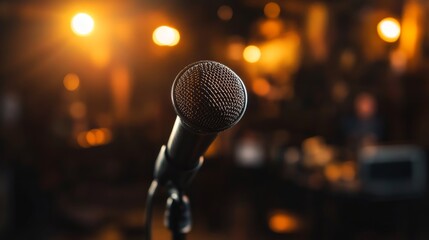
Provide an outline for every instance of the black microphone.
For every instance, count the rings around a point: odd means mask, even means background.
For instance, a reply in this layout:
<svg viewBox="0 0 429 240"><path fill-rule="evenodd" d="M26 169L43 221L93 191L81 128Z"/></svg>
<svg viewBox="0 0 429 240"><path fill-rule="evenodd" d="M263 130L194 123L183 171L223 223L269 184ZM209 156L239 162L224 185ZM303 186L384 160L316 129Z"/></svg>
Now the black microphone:
<svg viewBox="0 0 429 240"><path fill-rule="evenodd" d="M171 96L173 104L177 117L167 144L162 147L156 161L154 177L161 184L173 184L174 187L181 189L186 188L193 177L203 163L203 155L207 149L221 131L225 130L235 125L242 117L246 109L247 103L247 94L245 86L239 76L226 66L220 63L212 61L200 61L189 65L182 70L176 77L171 90Z"/></svg>

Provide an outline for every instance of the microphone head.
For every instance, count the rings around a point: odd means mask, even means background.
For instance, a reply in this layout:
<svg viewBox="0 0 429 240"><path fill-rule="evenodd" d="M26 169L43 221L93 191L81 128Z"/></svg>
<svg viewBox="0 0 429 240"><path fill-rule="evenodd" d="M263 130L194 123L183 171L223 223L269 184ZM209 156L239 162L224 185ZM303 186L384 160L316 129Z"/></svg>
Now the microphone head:
<svg viewBox="0 0 429 240"><path fill-rule="evenodd" d="M220 63L212 61L200 61L189 65L182 70L177 76L173 84L171 93L173 105L176 112L184 124L196 132L203 133L214 133L222 131L233 126L240 120L244 113L247 105L247 94L246 89L241 79L228 67Z"/></svg>

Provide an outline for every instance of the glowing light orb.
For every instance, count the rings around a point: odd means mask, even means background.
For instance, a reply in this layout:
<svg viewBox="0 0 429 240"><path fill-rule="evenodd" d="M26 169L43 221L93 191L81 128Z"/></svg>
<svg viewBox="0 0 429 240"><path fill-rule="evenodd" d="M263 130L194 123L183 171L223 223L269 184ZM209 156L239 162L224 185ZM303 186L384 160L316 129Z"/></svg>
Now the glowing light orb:
<svg viewBox="0 0 429 240"><path fill-rule="evenodd" d="M396 42L400 36L401 30L400 24L396 19L392 18L386 18L382 20L381 20L377 26L377 30L380 37L382 39L387 42Z"/></svg>
<svg viewBox="0 0 429 240"><path fill-rule="evenodd" d="M257 46L251 45L245 48L243 52L243 56L244 60L250 63L253 63L258 62L261 56L261 52L259 48Z"/></svg>
<svg viewBox="0 0 429 240"><path fill-rule="evenodd" d="M153 36L152 36L154 43L160 46L174 46L178 44L180 40L180 34L178 30L174 28L166 26L160 26L153 32Z"/></svg>
<svg viewBox="0 0 429 240"><path fill-rule="evenodd" d="M94 22L93 18L89 15L85 13L77 13L72 19L71 24L71 28L74 33L80 36L86 36L90 34L93 31L94 27Z"/></svg>
<svg viewBox="0 0 429 240"><path fill-rule="evenodd" d="M266 17L271 18L277 18L280 14L281 9L279 5L277 3L273 2L270 2L266 4L264 8L264 13Z"/></svg>
<svg viewBox="0 0 429 240"><path fill-rule="evenodd" d="M64 77L63 82L64 87L69 91L74 91L78 89L80 84L80 80L78 76L79 75L77 75L73 73L69 73Z"/></svg>

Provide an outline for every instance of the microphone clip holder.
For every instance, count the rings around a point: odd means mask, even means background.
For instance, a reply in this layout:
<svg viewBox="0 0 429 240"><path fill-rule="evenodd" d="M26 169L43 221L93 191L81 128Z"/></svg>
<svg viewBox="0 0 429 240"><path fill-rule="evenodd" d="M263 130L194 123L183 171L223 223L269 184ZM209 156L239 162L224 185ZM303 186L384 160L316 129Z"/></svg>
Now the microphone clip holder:
<svg viewBox="0 0 429 240"><path fill-rule="evenodd" d="M190 204L189 199L185 194L178 191L174 189L170 191L169 198L168 196L164 218L164 225L171 231L173 236L173 240L181 240L185 239L185 234L190 232L192 224L192 220Z"/></svg>
<svg viewBox="0 0 429 240"><path fill-rule="evenodd" d="M203 164L204 160L202 156L200 157L197 165L191 169L182 169L172 164L168 157L165 144L163 145L156 160L154 177L158 182L161 185L167 188L168 194L169 196L167 200L166 209L164 219L164 225L172 232L173 240L181 240L185 239L185 234L190 232L192 222L191 209L189 199L185 193L185 192L191 181Z"/></svg>

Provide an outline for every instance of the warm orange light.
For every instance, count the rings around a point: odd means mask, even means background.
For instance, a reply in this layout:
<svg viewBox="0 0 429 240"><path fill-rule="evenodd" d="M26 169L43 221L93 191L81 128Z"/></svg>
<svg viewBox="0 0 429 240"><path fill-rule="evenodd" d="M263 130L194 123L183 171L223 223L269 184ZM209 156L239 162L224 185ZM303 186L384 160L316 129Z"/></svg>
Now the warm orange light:
<svg viewBox="0 0 429 240"><path fill-rule="evenodd" d="M82 102L74 102L70 105L69 112L73 119L82 119L86 114L86 105Z"/></svg>
<svg viewBox="0 0 429 240"><path fill-rule="evenodd" d="M242 39L238 38L234 38L230 40L230 41L227 48L227 56L231 59L237 61L241 60L243 55L243 51L245 47L245 46Z"/></svg>
<svg viewBox="0 0 429 240"><path fill-rule="evenodd" d="M178 30L174 28L166 26L160 26L153 32L153 36L152 36L154 43L160 46L174 46L178 44L180 40L180 34Z"/></svg>
<svg viewBox="0 0 429 240"><path fill-rule="evenodd" d="M264 21L260 26L260 31L262 35L268 38L272 38L276 37L280 35L283 29L283 27L282 22L276 19L271 19Z"/></svg>
<svg viewBox="0 0 429 240"><path fill-rule="evenodd" d="M311 3L308 8L306 28L306 37L308 41L308 45L309 51L313 58L317 61L325 61L327 57L329 52L327 40L327 37L329 25L329 17L330 17L327 5L321 2Z"/></svg>
<svg viewBox="0 0 429 240"><path fill-rule="evenodd" d="M93 31L94 27L94 21L92 17L89 14L85 13L77 13L72 19L71 24L71 28L74 33L80 36L86 36L90 34Z"/></svg>
<svg viewBox="0 0 429 240"><path fill-rule="evenodd" d="M300 53L300 40L299 35L295 32L292 31L285 34L281 37L276 38L269 41L265 41L260 47L261 57L258 64L265 73L272 74L277 74L284 71L290 74L297 70L299 66L301 54Z"/></svg>
<svg viewBox="0 0 429 240"><path fill-rule="evenodd" d="M224 21L228 21L232 19L233 15L233 11L231 7L227 5L223 5L218 8L217 14L220 19Z"/></svg>
<svg viewBox="0 0 429 240"><path fill-rule="evenodd" d="M325 167L324 172L325 177L331 182L336 182L340 180L342 173L341 174L341 169L338 165L332 164L330 164Z"/></svg>
<svg viewBox="0 0 429 240"><path fill-rule="evenodd" d="M272 214L272 215L269 220L269 227L273 232L278 233L288 233L293 232L297 230L299 225L297 218L283 211L279 211Z"/></svg>
<svg viewBox="0 0 429 240"><path fill-rule="evenodd" d="M103 133L104 139L104 144L105 144L109 143L112 139L112 133L110 129L106 128L100 128L99 130Z"/></svg>
<svg viewBox="0 0 429 240"><path fill-rule="evenodd" d="M102 68L100 67L105 67L110 62L111 58L111 51L107 44L98 44L91 49L90 50L90 55L91 59L96 66Z"/></svg>
<svg viewBox="0 0 429 240"><path fill-rule="evenodd" d="M280 11L281 11L280 7L277 3L273 2L270 2L266 4L264 8L264 13L266 17L271 18L276 18L280 15Z"/></svg>
<svg viewBox="0 0 429 240"><path fill-rule="evenodd" d="M391 52L389 57L390 61L391 69L396 72L403 72L406 70L407 66L407 57L406 53L399 48ZM402 45L402 40L401 43Z"/></svg>
<svg viewBox="0 0 429 240"><path fill-rule="evenodd" d="M63 80L63 84L66 89L70 91L74 91L77 90L80 84L80 80L78 76L79 75L77 75L73 73L70 73L66 75Z"/></svg>
<svg viewBox="0 0 429 240"><path fill-rule="evenodd" d="M126 119L129 113L130 105L131 94L132 84L132 76L129 69L127 65L119 65L112 68L111 79L111 88L113 100L114 114L117 120L122 121Z"/></svg>
<svg viewBox="0 0 429 240"><path fill-rule="evenodd" d="M392 43L390 42L395 42L399 39L401 31L401 28L399 22L395 19L390 17L382 20L381 20L377 26L377 31L381 39L387 42Z"/></svg>
<svg viewBox="0 0 429 240"><path fill-rule="evenodd" d="M101 128L97 129L93 129L85 132L81 132L77 138L78 145L85 148L93 146L98 146L103 145L109 143L112 139L112 134L110 130L106 128Z"/></svg>
<svg viewBox="0 0 429 240"><path fill-rule="evenodd" d="M94 131L91 130L91 131L86 132L86 135L85 135L87 143L91 146L93 146L97 145L97 137Z"/></svg>
<svg viewBox="0 0 429 240"><path fill-rule="evenodd" d="M350 161L349 162L345 162L342 166L342 179L346 181L353 181L356 177L356 167L354 163Z"/></svg>
<svg viewBox="0 0 429 240"><path fill-rule="evenodd" d="M425 27L426 23L425 16L425 9L423 2L417 1L406 1L403 11L402 20L402 32L400 38L399 50L405 55L406 59L407 68L413 68L417 66L416 64L420 62L421 60L423 50L422 49L422 42L424 38L425 34Z"/></svg>
<svg viewBox="0 0 429 240"><path fill-rule="evenodd" d="M253 45L250 45L246 47L243 52L243 56L244 60L250 63L253 63L258 62L261 56L261 52L259 48L258 47Z"/></svg>
<svg viewBox="0 0 429 240"><path fill-rule="evenodd" d="M265 96L270 92L271 88L271 87L267 80L262 78L258 79L256 79L252 84L252 89L254 92L256 94L260 96Z"/></svg>
<svg viewBox="0 0 429 240"><path fill-rule="evenodd" d="M86 136L86 132L82 132L78 134L77 139L76 139L79 146L83 148L87 148L90 147L90 146L87 141Z"/></svg>

